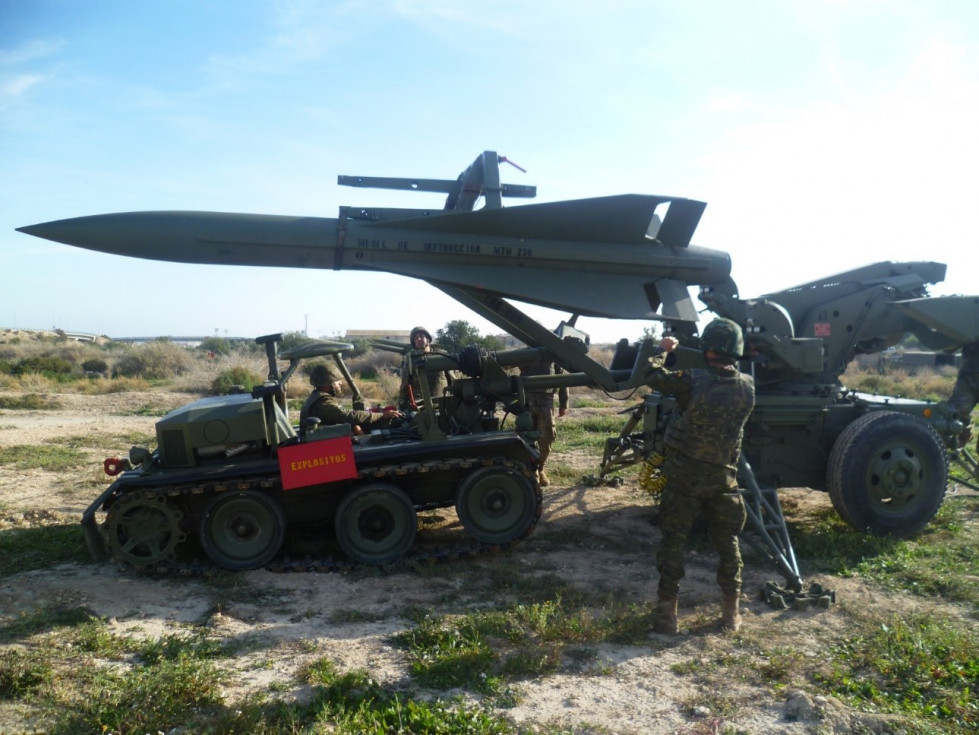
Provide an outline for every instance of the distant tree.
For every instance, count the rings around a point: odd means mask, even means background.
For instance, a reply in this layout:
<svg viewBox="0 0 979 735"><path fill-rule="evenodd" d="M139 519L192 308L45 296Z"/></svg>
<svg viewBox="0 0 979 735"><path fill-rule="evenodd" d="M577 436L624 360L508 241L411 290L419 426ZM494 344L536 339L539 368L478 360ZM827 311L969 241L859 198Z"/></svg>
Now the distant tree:
<svg viewBox="0 0 979 735"><path fill-rule="evenodd" d="M282 351L310 341L310 338L304 333L300 331L292 331L283 333L283 338L278 347L279 351Z"/></svg>
<svg viewBox="0 0 979 735"><path fill-rule="evenodd" d="M434 340L441 349L447 352L459 352L464 348L475 344L490 350L497 350L503 347L501 342L496 336L482 336L475 326L464 320L454 320L449 322L443 327L437 330Z"/></svg>
<svg viewBox="0 0 979 735"><path fill-rule="evenodd" d="M659 336L657 326L654 324L645 326L640 336L640 341L648 339L650 340L657 341L659 340Z"/></svg>

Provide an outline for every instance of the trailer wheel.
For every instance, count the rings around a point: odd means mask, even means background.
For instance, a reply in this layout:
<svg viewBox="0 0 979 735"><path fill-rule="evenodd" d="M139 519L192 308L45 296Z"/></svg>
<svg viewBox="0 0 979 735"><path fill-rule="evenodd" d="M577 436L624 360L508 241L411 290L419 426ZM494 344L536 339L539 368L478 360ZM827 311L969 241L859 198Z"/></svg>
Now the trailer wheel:
<svg viewBox="0 0 979 735"><path fill-rule="evenodd" d="M892 411L881 411L865 414L847 426L835 442L828 462L827 485L834 508L845 521L855 528L879 535L910 536L921 530L936 514L943 500L948 478L948 464L942 440L932 427L916 417Z"/></svg>
<svg viewBox="0 0 979 735"><path fill-rule="evenodd" d="M372 483L353 489L345 495L336 512L335 527L337 541L344 552L354 561L374 565L389 564L401 558L413 544L417 527L417 519L413 504L405 492L391 483Z"/></svg>
<svg viewBox="0 0 979 735"><path fill-rule="evenodd" d="M456 504L457 513L465 529L480 542L490 544L502 544L521 538L536 520L538 505L533 485L529 479L517 471L509 468L488 467L477 470L466 477L457 491Z"/></svg>
<svg viewBox="0 0 979 735"><path fill-rule="evenodd" d="M257 491L245 490L220 494L210 501L202 516L200 530L201 545L209 558L216 564L224 568L237 571L261 568L272 560L281 548L285 535L285 520L279 504L273 499Z"/></svg>

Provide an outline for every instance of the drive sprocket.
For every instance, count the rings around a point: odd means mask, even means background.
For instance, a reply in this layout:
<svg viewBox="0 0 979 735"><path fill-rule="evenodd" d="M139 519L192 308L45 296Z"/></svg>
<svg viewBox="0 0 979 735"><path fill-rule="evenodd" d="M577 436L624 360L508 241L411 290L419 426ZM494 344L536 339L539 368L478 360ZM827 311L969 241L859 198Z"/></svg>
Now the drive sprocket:
<svg viewBox="0 0 979 735"><path fill-rule="evenodd" d="M177 546L187 538L181 527L182 512L170 504L166 495L134 493L121 498L109 508L103 528L110 553L119 560L134 566L148 569L172 560Z"/></svg>

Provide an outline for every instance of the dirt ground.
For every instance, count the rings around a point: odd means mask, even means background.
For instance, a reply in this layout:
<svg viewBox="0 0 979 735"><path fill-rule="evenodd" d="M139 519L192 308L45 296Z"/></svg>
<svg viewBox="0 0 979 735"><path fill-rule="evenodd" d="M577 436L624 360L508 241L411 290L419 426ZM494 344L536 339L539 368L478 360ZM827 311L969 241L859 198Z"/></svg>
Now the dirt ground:
<svg viewBox="0 0 979 735"><path fill-rule="evenodd" d="M113 563L72 564L0 579L0 624L21 612L52 603L83 605L108 619L117 633L155 637L203 624L216 639L249 641L243 653L225 664L232 674L225 695L230 700L258 689L282 697L307 695L293 675L305 662L329 655L341 669L365 668L382 683L411 688L404 656L389 637L411 626L405 612L422 608L437 614L461 614L493 604L499 598L488 570L489 560L476 559L449 563L421 571L403 570L391 573L277 574L262 570L238 574L233 588L197 578L157 578L126 572ZM849 625L847 609L925 609L934 603L868 588L855 579L807 577L837 591L839 602L829 610L775 611L756 597L765 581L780 577L753 556L746 556L743 633L723 635L717 624L719 605L713 555L691 553L681 600L682 634L673 638L651 634L644 645L600 645L595 658L542 679L518 684L519 704L500 712L525 727L562 724L578 733L720 733L829 733L890 731L889 719L856 712L836 700L794 688L779 689L751 677L717 678L713 663L724 654L791 650L806 658ZM631 482L614 489L558 482L545 490L544 516L533 537L506 554L516 569L558 577L579 588L606 592L617 599L641 602L655 595L654 551L659 538L648 503ZM61 395L62 411L0 411L0 445L28 444L82 437L94 469L75 476L0 466L0 528L36 523L63 523L75 520L100 489L91 481L103 458L129 449L118 438L132 431L153 432L154 417L132 414L139 408L172 408L187 402L187 394L127 393L103 396ZM0 733L31 730L30 714L8 703L0 703ZM599 458L557 455L551 465L572 464L582 475L594 471ZM827 504L823 494L792 490L794 503Z"/></svg>

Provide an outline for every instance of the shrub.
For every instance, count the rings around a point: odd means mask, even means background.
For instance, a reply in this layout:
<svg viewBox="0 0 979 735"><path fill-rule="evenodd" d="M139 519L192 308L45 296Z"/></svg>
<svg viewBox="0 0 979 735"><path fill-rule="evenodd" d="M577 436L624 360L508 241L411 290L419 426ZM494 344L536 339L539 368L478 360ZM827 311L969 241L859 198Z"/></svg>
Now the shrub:
<svg viewBox="0 0 979 735"><path fill-rule="evenodd" d="M215 394L222 395L230 392L234 386L241 386L244 390L249 392L257 385L262 385L263 379L247 368L242 366L235 366L231 368L221 371L211 384L211 389Z"/></svg>
<svg viewBox="0 0 979 735"><path fill-rule="evenodd" d="M142 377L149 380L160 380L171 379L189 370L192 363L191 357L186 349L169 341L159 340L135 347L115 364L113 377Z"/></svg>
<svg viewBox="0 0 979 735"><path fill-rule="evenodd" d="M209 353L213 353L217 355L229 355L232 349L230 340L218 337L208 337L201 342L197 347L198 351Z"/></svg>
<svg viewBox="0 0 979 735"><path fill-rule="evenodd" d="M91 358L83 362L81 366L87 373L106 373L108 370L108 366L105 360L98 358Z"/></svg>
<svg viewBox="0 0 979 735"><path fill-rule="evenodd" d="M351 360L348 365L352 374L358 374L364 379L375 379L382 375L389 374L396 374L401 364L401 356L397 353L380 350L373 350Z"/></svg>
<svg viewBox="0 0 979 735"><path fill-rule="evenodd" d="M64 375L68 375L73 371L74 367L69 361L61 357L51 356L36 356L18 360L13 367L13 373L16 375L23 375L27 373L38 373L51 376Z"/></svg>

